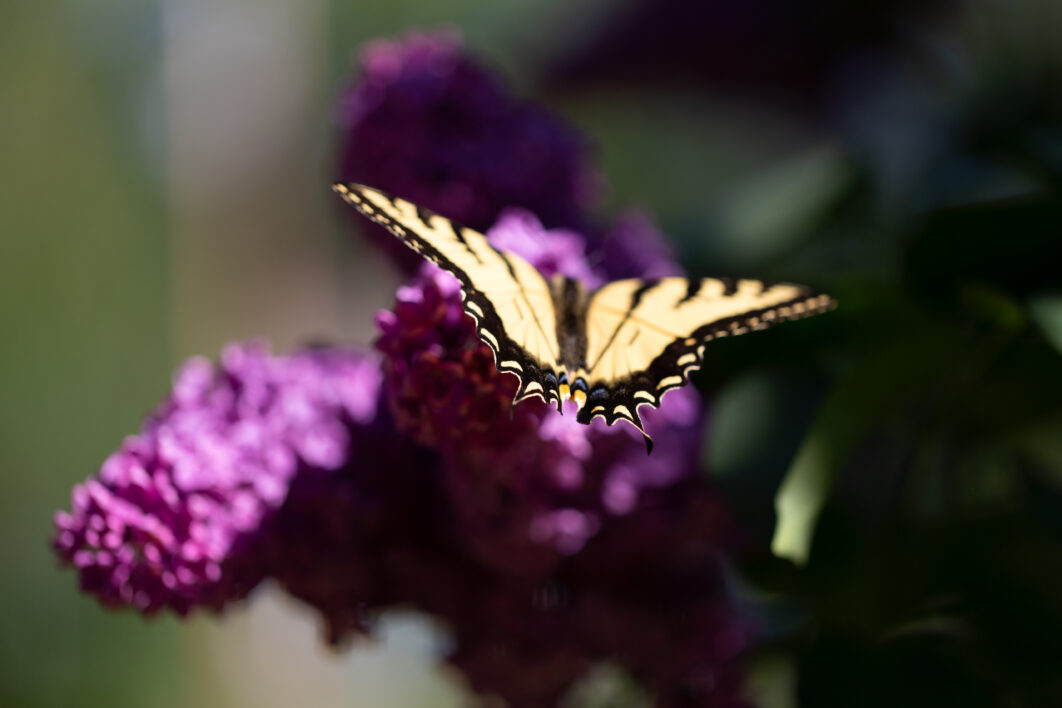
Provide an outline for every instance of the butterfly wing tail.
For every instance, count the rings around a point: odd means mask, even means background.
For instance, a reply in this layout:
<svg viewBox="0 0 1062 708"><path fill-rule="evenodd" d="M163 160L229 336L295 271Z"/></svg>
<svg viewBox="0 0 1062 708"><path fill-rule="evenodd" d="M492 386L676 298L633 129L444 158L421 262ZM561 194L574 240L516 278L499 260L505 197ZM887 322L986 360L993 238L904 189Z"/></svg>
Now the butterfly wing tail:
<svg viewBox="0 0 1062 708"><path fill-rule="evenodd" d="M577 422L588 426L594 418L599 417L605 418L607 424L611 425L620 420L630 423L643 435L648 455L652 453L653 443L651 436L647 433L636 406L620 406L614 409L611 416L603 412L604 407L592 407L585 405L579 408L576 418Z"/></svg>
<svg viewBox="0 0 1062 708"><path fill-rule="evenodd" d="M549 382L538 381L530 377L526 378L521 377L519 387L514 397L513 403L513 407L525 400L536 397L540 398L544 401L555 405L558 413L562 413L562 402L557 392L549 387Z"/></svg>
<svg viewBox="0 0 1062 708"><path fill-rule="evenodd" d="M647 451L647 455L651 455L653 448L653 442L651 436L646 432L643 424L636 407L631 411L631 418L627 420L637 428L639 432L643 435L645 442Z"/></svg>

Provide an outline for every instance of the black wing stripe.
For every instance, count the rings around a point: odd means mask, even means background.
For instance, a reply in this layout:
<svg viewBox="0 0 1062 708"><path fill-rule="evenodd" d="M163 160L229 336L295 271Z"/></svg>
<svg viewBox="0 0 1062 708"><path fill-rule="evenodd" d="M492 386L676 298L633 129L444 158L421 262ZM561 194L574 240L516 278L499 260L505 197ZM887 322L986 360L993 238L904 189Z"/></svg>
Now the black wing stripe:
<svg viewBox="0 0 1062 708"><path fill-rule="evenodd" d="M415 206L415 212L417 217L427 230L432 228L430 221L432 213L420 206Z"/></svg>
<svg viewBox="0 0 1062 708"><path fill-rule="evenodd" d="M456 239L475 260L479 264L483 264L480 254L471 247L464 233L464 228L456 224L455 222L447 220L450 227L453 232Z"/></svg>
<svg viewBox="0 0 1062 708"><path fill-rule="evenodd" d="M705 281L701 278L693 278L688 281L687 290L683 298L680 299L674 306L676 309L685 303L695 298L701 290Z"/></svg>

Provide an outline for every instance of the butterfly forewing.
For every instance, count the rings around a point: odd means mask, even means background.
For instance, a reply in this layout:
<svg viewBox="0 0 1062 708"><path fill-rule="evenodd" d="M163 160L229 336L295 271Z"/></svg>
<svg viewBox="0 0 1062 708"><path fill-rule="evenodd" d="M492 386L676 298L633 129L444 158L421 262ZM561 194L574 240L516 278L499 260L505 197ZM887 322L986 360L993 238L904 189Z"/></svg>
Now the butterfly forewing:
<svg viewBox="0 0 1062 708"><path fill-rule="evenodd" d="M715 338L766 328L771 324L824 311L834 306L832 299L802 286L787 284L769 284L753 279L691 279L673 277L656 280L625 280L609 283L591 295L587 311L587 350L589 397L580 417L585 423L594 417L603 416L610 424L619 418L639 422L634 412L640 404L658 406L663 392L685 384L688 372L701 366L705 342Z"/></svg>
<svg viewBox="0 0 1062 708"><path fill-rule="evenodd" d="M535 268L515 254L496 250L483 235L412 203L366 186L355 184L337 184L333 187L345 200L370 219L381 225L427 259L456 276L461 283L465 311L476 320L478 336L493 349L498 370L516 374L521 380L520 396L537 395L547 400L558 400L556 386L559 352L556 334L556 320L549 286Z"/></svg>

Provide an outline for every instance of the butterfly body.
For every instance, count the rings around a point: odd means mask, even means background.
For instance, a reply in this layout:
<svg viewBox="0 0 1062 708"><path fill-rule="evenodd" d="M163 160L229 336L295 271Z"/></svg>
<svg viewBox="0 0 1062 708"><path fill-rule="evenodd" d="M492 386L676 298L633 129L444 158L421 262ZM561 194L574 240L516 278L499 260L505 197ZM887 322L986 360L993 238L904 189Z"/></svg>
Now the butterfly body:
<svg viewBox="0 0 1062 708"><path fill-rule="evenodd" d="M571 397L580 407L587 390L586 373L586 353L587 349L586 322L586 313L588 302L588 292L580 281L557 273L550 281L550 287L557 319L556 335L559 347L560 356L557 363L559 372L558 391L560 400L567 400Z"/></svg>
<svg viewBox="0 0 1062 708"><path fill-rule="evenodd" d="M578 406L577 421L586 424L601 416L609 425L623 419L641 430L651 451L651 443L637 410L640 405L659 406L663 393L686 383L688 373L702 365L705 344L712 339L763 329L775 323L828 310L836 304L830 297L803 286L750 279L669 277L649 280L633 279L614 281L592 291L578 280L558 274L547 282L534 267L514 253L498 250L481 234L406 201L358 184L335 184L333 189L356 209L392 233L425 258L455 275L461 283L464 310L475 320L478 337L492 349L498 370L515 374L521 382L513 403L535 396L558 406L570 398Z"/></svg>

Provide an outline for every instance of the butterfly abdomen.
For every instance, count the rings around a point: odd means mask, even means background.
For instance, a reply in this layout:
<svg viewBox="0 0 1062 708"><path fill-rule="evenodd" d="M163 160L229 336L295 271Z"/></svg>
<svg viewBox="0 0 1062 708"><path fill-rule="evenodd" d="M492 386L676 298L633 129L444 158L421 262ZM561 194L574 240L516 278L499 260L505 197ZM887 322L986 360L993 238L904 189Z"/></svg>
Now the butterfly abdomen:
<svg viewBox="0 0 1062 708"><path fill-rule="evenodd" d="M550 285L556 317L556 337L560 347L560 365L572 383L576 380L578 372L586 368L587 345L586 326L587 292L582 283L574 279L558 274L551 280Z"/></svg>

